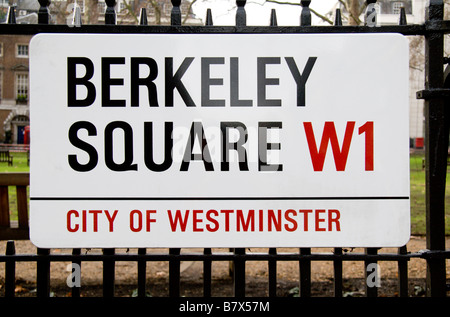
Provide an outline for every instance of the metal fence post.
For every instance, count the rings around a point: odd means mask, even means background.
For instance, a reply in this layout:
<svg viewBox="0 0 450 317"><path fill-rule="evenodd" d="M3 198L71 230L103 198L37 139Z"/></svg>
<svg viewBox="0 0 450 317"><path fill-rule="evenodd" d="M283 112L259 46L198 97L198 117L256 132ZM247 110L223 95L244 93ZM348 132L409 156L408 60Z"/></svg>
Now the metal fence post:
<svg viewBox="0 0 450 317"><path fill-rule="evenodd" d="M16 266L14 258L5 262L5 297L14 297L15 295L15 275L16 269L15 271ZM14 241L8 241L7 243L6 250L5 254L8 256L12 256L15 255L15 245Z"/></svg>
<svg viewBox="0 0 450 317"><path fill-rule="evenodd" d="M274 9L271 10L270 21L270 26L278 26L277 19L277 17L276 10Z"/></svg>
<svg viewBox="0 0 450 317"><path fill-rule="evenodd" d="M7 24L16 24L16 23L15 6L13 5L9 7L8 12L7 19L6 17Z"/></svg>
<svg viewBox="0 0 450 317"><path fill-rule="evenodd" d="M398 263L398 272L399 292L399 297L408 297L408 260L399 260ZM404 246L399 248L398 250L398 254L406 255L408 253L406 245Z"/></svg>
<svg viewBox="0 0 450 317"><path fill-rule="evenodd" d="M38 0L40 7L38 13L38 24L49 24L50 20L50 16L48 7L50 4L50 0Z"/></svg>
<svg viewBox="0 0 450 317"><path fill-rule="evenodd" d="M301 3L302 8L300 20L300 25L303 26L311 26L311 11L309 7L311 0L302 0Z"/></svg>
<svg viewBox="0 0 450 317"><path fill-rule="evenodd" d="M169 297L180 297L180 260L176 258L177 255L180 255L182 249L178 248L170 248L169 250L169 254L175 256L175 258L176 259L170 259L169 262Z"/></svg>
<svg viewBox="0 0 450 317"><path fill-rule="evenodd" d="M142 259L137 260L138 272L138 297L146 297L146 270L147 264L146 260ZM138 250L138 254L141 255L145 255L146 253L146 248L139 248Z"/></svg>
<svg viewBox="0 0 450 317"><path fill-rule="evenodd" d="M236 0L237 8L235 19L236 21L236 26L246 26L246 13L245 8L246 0Z"/></svg>
<svg viewBox="0 0 450 317"><path fill-rule="evenodd" d="M81 279L81 261L79 260L75 260L73 261L72 262L72 274L76 271L76 266L78 266L80 276L76 277ZM79 288L76 284L72 286L72 288L71 293L73 298L79 298L80 296L80 286ZM72 251L72 255L77 256L81 255L81 249L79 248L74 248ZM75 271L74 270L75 267Z"/></svg>
<svg viewBox="0 0 450 317"><path fill-rule="evenodd" d="M337 297L342 297L343 295L343 261L341 260L334 260L333 262L334 276L334 296ZM341 248L334 248L334 254L339 256L343 254L343 249Z"/></svg>
<svg viewBox="0 0 450 317"><path fill-rule="evenodd" d="M114 297L115 287L115 262L113 258L115 252L115 248L108 248L103 250L103 255L106 256L103 262L103 297L107 298Z"/></svg>
<svg viewBox="0 0 450 317"><path fill-rule="evenodd" d="M378 280L379 278L378 265L377 261L365 260L365 268L366 272L365 273L366 295L368 297L377 297L378 293L377 287L378 287L380 281ZM377 248L366 248L364 252L368 255L377 255L377 251L378 252ZM370 267L373 263L375 266L375 271L369 274ZM374 274L376 275L372 278L370 276ZM371 279L372 283L369 283L369 279Z"/></svg>
<svg viewBox="0 0 450 317"><path fill-rule="evenodd" d="M311 297L311 260L309 259L305 259L301 256L310 256L311 254L311 248L300 248L300 260L299 264L300 280L300 296L303 297Z"/></svg>
<svg viewBox="0 0 450 317"><path fill-rule="evenodd" d="M212 12L210 8L208 8L206 14L205 26L211 26L213 25L213 21Z"/></svg>
<svg viewBox="0 0 450 317"><path fill-rule="evenodd" d="M37 297L41 298L50 296L50 261L48 257L50 254L50 249L46 249L38 248L37 251L38 258L37 261Z"/></svg>
<svg viewBox="0 0 450 317"><path fill-rule="evenodd" d="M445 250L445 195L447 160L448 142L448 126L446 127L444 95L438 95L425 100L425 137L426 209L426 225L427 249L434 251L440 251ZM430 31L425 36L425 89L430 90L443 88L444 79L443 74L443 61L444 47L443 34L437 30L434 32ZM446 278L445 259L427 259L427 295L433 297L446 296ZM444 5L442 0L431 0L427 13L427 23L433 27L437 27L435 22L442 21Z"/></svg>
<svg viewBox="0 0 450 317"><path fill-rule="evenodd" d="M277 295L277 263L276 259L271 259L268 261L268 265L269 285L269 297L276 297ZM276 256L277 252L277 248L269 248L269 255L271 255Z"/></svg>
<svg viewBox="0 0 450 317"><path fill-rule="evenodd" d="M208 259L204 259L203 262L203 297L211 297L211 293L212 273L212 261ZM203 252L204 256L212 255L212 249L210 248L205 248Z"/></svg>
<svg viewBox="0 0 450 317"><path fill-rule="evenodd" d="M243 256L245 255L245 248L236 248L234 251L236 257L235 257L233 262L234 264L233 276L234 292L234 297L245 297L245 280L246 282L245 273L245 264L246 266L245 260Z"/></svg>
<svg viewBox="0 0 450 317"><path fill-rule="evenodd" d="M139 25L148 25L147 11L146 8L141 8L139 19Z"/></svg>
<svg viewBox="0 0 450 317"><path fill-rule="evenodd" d="M105 0L107 7L105 13L105 24L108 25L115 25L116 23L116 14L115 10L116 0Z"/></svg>
<svg viewBox="0 0 450 317"><path fill-rule="evenodd" d="M173 5L171 13L171 25L174 26L181 26L182 23L180 22L182 21L180 5L181 4L181 0L172 0L172 5Z"/></svg>

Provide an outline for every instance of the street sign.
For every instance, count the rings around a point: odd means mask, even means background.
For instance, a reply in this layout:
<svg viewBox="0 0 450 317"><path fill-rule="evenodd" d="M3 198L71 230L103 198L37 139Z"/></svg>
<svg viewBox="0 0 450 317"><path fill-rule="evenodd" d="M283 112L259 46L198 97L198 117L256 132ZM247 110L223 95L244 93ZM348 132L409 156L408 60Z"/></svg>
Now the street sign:
<svg viewBox="0 0 450 317"><path fill-rule="evenodd" d="M144 35L40 34L32 38L30 46L31 123L30 234L32 242L39 247L375 247L402 246L408 241L410 233L409 185L408 42L403 36L395 34L148 34Z"/></svg>

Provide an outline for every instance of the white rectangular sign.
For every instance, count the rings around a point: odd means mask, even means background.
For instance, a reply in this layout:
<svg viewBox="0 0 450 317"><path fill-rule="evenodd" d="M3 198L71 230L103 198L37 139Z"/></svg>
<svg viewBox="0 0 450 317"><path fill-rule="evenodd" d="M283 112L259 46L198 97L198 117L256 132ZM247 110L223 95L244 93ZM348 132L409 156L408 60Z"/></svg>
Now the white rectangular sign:
<svg viewBox="0 0 450 317"><path fill-rule="evenodd" d="M409 184L408 41L398 34L329 35L269 34L151 34L147 35L39 34L30 43L31 127L30 233L32 242L40 247L383 247L404 245L410 236Z"/></svg>

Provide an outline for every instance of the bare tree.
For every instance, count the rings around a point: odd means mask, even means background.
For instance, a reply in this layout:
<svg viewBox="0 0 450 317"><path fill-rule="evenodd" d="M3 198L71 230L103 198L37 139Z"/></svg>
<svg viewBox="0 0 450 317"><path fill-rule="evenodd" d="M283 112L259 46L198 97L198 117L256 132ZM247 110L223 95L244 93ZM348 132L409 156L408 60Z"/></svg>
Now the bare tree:
<svg viewBox="0 0 450 317"><path fill-rule="evenodd" d="M97 24L99 19L98 0L85 0L85 9L84 13L85 21L86 24Z"/></svg>
<svg viewBox="0 0 450 317"><path fill-rule="evenodd" d="M153 19L152 23L159 25L165 23L169 23L170 19L170 10L164 10L164 6L171 6L171 2L169 0L161 1L154 0L142 1L123 0L123 7L121 16L119 21L122 23L138 23L139 19L140 11L142 7L146 7L151 10L150 14ZM197 0L182 2L182 7L183 23L186 23L192 11L192 6Z"/></svg>
<svg viewBox="0 0 450 317"><path fill-rule="evenodd" d="M365 11L367 5L364 0L335 0L341 4L344 9L344 19L347 20L349 25L360 25L364 22L360 18L361 14ZM310 8L311 12L325 22L331 25L334 23L332 20L325 15L318 12L312 8ZM283 5L289 5L300 6L301 4L300 2L296 3L284 1L272 0L266 0L265 2Z"/></svg>

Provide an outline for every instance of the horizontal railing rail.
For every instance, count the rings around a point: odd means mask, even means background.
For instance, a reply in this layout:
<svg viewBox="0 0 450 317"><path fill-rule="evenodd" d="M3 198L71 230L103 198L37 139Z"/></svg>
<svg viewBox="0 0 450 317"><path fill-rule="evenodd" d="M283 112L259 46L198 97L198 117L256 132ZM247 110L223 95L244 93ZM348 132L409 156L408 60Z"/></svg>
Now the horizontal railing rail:
<svg viewBox="0 0 450 317"><path fill-rule="evenodd" d="M187 249L181 253L181 249L170 249L166 252L150 253L144 248L137 249L137 253L131 253L129 249L124 253L116 253L116 249L90 249L83 254L81 249L73 249L71 253L62 253L52 254L50 249L37 249L37 254L15 254L15 241L8 241L5 254L0 256L0 261L5 263L5 273L7 277L5 281L5 297L15 297L15 279L10 277L15 275L15 267L18 262L37 262L37 297L48 297L50 293L50 265L54 262L69 262L76 263L82 266L82 262L103 262L103 297L114 297L115 262L134 262L138 263L137 282L138 296L145 296L147 292L148 277L146 271L147 263L156 262L169 262L169 291L170 297L180 297L180 265L181 261L203 262L203 269L204 297L210 297L212 292L212 283L211 268L213 262L220 261L233 263L233 270L234 292L235 296L244 297L246 288L245 279L245 263L251 261L268 262L268 279L269 297L276 297L277 273L276 263L286 261L298 262L300 267L302 296L310 296L311 290L311 269L308 265L315 261L328 261L334 264L334 271L335 297L343 297L343 275L342 266L345 261L365 261L365 268L371 263L389 261L398 263L398 282L399 296L408 298L408 262L412 259L450 259L450 251L440 251L422 250L418 252L407 252L406 247L398 248L398 253L377 253L378 249L366 249L366 253L360 253L344 251L340 248L335 248L334 252L322 253L312 253L305 249L299 249L298 253L290 252L278 252L276 248L271 248L264 252L256 252L246 253L245 249L236 249L228 252L205 249L201 252ZM377 289L367 287L366 296L377 296ZM72 291L72 297L78 297L83 287L79 288L74 287ZM71 251L67 249L62 252Z"/></svg>

